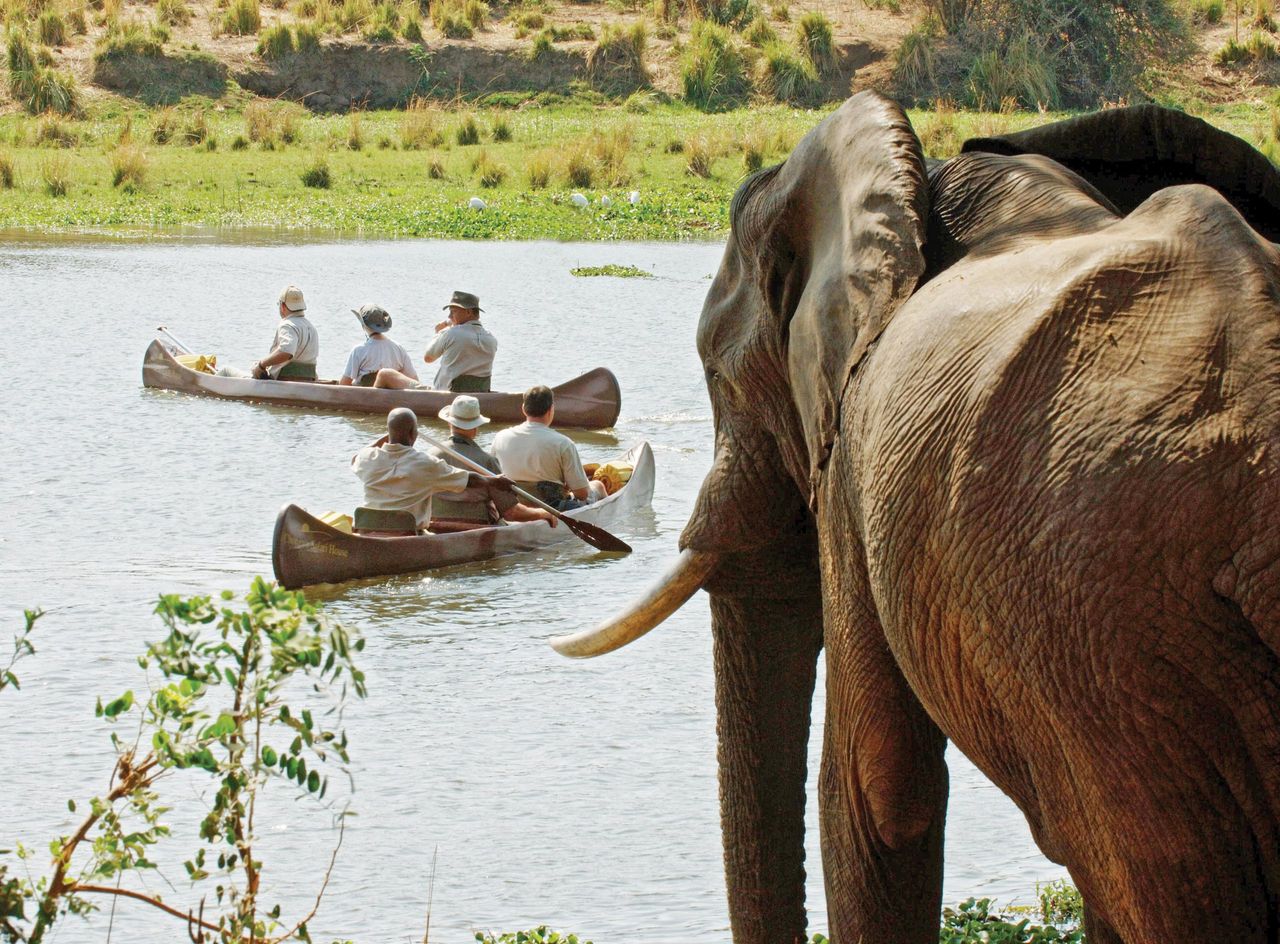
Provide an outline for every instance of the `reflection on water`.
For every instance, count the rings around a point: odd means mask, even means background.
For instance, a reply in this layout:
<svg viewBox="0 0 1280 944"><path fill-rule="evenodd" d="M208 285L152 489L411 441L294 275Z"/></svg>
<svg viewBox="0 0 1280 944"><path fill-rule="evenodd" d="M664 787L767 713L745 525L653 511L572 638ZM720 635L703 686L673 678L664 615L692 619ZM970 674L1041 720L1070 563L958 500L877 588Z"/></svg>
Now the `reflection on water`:
<svg viewBox="0 0 1280 944"><path fill-rule="evenodd" d="M507 929L547 922L609 942L721 942L728 938L721 872L708 614L700 595L663 627L622 652L584 664L556 657L544 640L591 624L640 591L667 563L711 457L710 413L693 342L697 313L721 250L710 245L363 243L212 242L201 236L150 243L25 240L0 245L0 276L14 337L0 348L3 436L12 457L0 488L7 524L0 532L0 619L15 627L25 605L50 609L36 639L39 656L23 664L23 690L0 699L0 748L8 762L0 798L0 843L21 839L34 846L71 825L65 799L102 789L110 758L106 733L91 711L97 696L141 685L135 658L160 627L148 614L156 593L244 590L251 575L268 572L275 512L289 500L318 511L351 508L360 497L348 458L382 432L379 418L226 402L141 389L141 357L157 323L227 363L247 365L264 353L274 327L274 299L286 281L302 285L322 338L321 373L334 377L361 336L350 308L377 301L394 315L393 337L420 353L452 289L478 292L499 342L496 386L517 390L608 365L623 384L622 416L612 432L572 433L586 461L606 459L640 438L651 440L658 466L653 509L617 527L636 553L612 559L574 541L529 554L320 591L331 610L366 633L370 699L350 710L357 810L314 935L381 942L420 939L432 853L439 849L432 924L437 941L468 941L470 928ZM1038 856L1015 809L953 751L946 895L1028 896L1034 881L1062 874ZM332 838L325 819L280 799L266 803L263 839L269 889L295 913L308 907ZM172 941L181 930L135 908L119 908L114 919L115 940ZM571 266L631 263L656 273L656 279L578 279ZM809 840L811 923L826 926L813 804ZM60 944L105 941L107 918L67 923ZM171 901L186 901L181 865L149 880ZM817 770L823 704L818 695L811 769ZM51 382L32 396L32 365L46 365ZM191 807L191 783L175 780L179 806ZM176 840L166 861L177 864L191 849Z"/></svg>

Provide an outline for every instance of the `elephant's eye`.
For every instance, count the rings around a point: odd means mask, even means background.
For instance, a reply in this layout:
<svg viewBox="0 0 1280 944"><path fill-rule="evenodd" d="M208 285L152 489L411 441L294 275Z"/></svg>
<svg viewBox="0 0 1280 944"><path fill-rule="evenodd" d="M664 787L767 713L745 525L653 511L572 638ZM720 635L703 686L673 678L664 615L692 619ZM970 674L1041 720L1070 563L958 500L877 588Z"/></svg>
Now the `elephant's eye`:
<svg viewBox="0 0 1280 944"><path fill-rule="evenodd" d="M721 379L721 375L714 367L707 367L705 370L705 376L708 384L715 384Z"/></svg>

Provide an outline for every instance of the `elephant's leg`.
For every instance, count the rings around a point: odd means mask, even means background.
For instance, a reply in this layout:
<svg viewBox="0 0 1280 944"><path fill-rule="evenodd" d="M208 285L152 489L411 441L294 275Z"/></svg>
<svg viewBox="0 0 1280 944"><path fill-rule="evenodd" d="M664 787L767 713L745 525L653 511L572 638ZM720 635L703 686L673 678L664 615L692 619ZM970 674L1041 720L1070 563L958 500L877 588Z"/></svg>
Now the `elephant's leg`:
<svg viewBox="0 0 1280 944"><path fill-rule="evenodd" d="M1111 924L1095 910L1086 905L1084 911L1084 923L1089 944L1124 944L1123 940Z"/></svg>
<svg viewBox="0 0 1280 944"><path fill-rule="evenodd" d="M719 749L720 789L727 894L735 944L793 944L806 940L804 845L805 777L816 663L822 645L821 610L815 586L810 596L782 601L712 595Z"/></svg>
<svg viewBox="0 0 1280 944"><path fill-rule="evenodd" d="M823 570L827 671L827 719L820 796L824 869L832 939L839 944L931 944L937 941L942 889L942 852L948 781L944 758L945 738L915 698L893 659L874 609L863 566L823 553ZM844 548L857 541L850 523L834 533L824 531L828 521L840 526L840 513L832 512L824 522L823 549L839 535Z"/></svg>

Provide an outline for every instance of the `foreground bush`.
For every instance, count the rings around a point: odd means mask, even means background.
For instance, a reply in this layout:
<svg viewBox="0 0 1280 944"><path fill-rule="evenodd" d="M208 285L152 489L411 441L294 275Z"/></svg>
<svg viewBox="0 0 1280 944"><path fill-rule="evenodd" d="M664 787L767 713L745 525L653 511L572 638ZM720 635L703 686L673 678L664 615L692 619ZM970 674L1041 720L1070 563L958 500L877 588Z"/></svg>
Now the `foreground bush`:
<svg viewBox="0 0 1280 944"><path fill-rule="evenodd" d="M731 31L707 21L697 21L694 25L691 37L680 59L680 74L685 98L697 108L708 110L731 107L745 102L751 91L745 61Z"/></svg>
<svg viewBox="0 0 1280 944"><path fill-rule="evenodd" d="M349 694L365 696L364 677L351 660L364 643L297 593L286 592L257 578L239 608L225 592L221 607L207 597L162 596L155 610L169 634L148 646L139 663L150 672L140 699L131 688L97 705L96 714L111 726L119 721L130 730L110 737L116 756L106 793L67 807L80 821L78 828L48 844L51 858L47 877L29 878L36 852L19 845L20 870L0 865L0 925L7 939L39 944L57 923L69 915L87 915L103 897L159 908L183 924L193 940L250 941L310 940L306 928L319 903L296 923L281 925L281 908L264 902L260 890L265 866L255 851L257 798L273 783L324 809L330 771L347 775L349 758L340 712ZM153 870L170 833L159 791L162 777L185 770L177 802L197 791L190 777L207 778L207 796L192 853L182 863L195 890L188 910L177 909L151 892L130 890L120 879ZM322 895L328 872L317 879Z"/></svg>

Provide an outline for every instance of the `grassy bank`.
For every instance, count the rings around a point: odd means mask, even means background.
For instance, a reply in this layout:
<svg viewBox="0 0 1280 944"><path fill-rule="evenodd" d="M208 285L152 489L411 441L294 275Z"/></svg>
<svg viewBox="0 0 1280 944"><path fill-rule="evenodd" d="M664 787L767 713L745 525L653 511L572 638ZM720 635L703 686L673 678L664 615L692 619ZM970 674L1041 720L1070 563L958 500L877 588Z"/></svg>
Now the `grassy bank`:
<svg viewBox="0 0 1280 944"><path fill-rule="evenodd" d="M178 108L149 110L112 104L77 119L11 114L0 117L0 228L129 229L157 227L280 227L383 237L676 240L721 237L726 231L728 198L748 171L781 159L825 113L776 106L711 114L642 98L625 105L560 104L538 108L454 109L431 105L408 110L319 117L296 106L247 100L228 107L190 99ZM911 113L927 153L938 158L953 155L965 137L1019 129L1061 116L1034 112L1003 114L944 111ZM1237 105L1206 112L1206 118L1275 154L1278 122L1266 106ZM470 206L473 196L485 202L483 210Z"/></svg>

